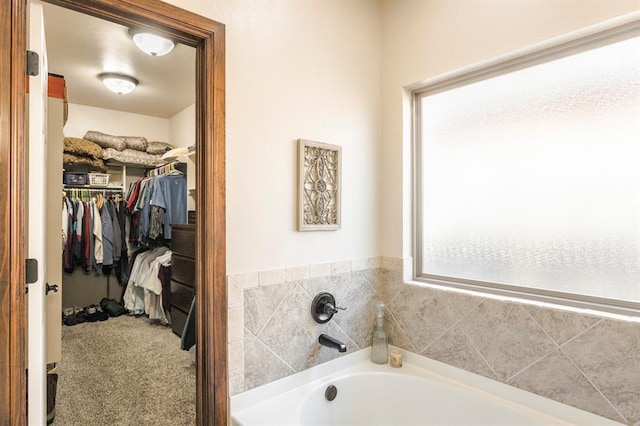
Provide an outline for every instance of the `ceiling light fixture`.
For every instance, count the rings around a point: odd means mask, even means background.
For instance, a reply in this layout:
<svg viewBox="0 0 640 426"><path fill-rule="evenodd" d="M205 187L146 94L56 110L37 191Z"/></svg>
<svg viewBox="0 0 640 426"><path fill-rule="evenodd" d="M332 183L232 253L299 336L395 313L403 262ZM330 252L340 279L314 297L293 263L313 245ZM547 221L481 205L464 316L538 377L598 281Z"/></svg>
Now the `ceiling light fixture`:
<svg viewBox="0 0 640 426"><path fill-rule="evenodd" d="M103 73L98 76L103 82L106 87L113 92L120 95L127 94L131 92L135 89L139 82L138 80L132 77L123 74L115 73Z"/></svg>
<svg viewBox="0 0 640 426"><path fill-rule="evenodd" d="M144 52L154 57L169 54L176 44L171 40L148 31L129 29L129 33L136 46Z"/></svg>

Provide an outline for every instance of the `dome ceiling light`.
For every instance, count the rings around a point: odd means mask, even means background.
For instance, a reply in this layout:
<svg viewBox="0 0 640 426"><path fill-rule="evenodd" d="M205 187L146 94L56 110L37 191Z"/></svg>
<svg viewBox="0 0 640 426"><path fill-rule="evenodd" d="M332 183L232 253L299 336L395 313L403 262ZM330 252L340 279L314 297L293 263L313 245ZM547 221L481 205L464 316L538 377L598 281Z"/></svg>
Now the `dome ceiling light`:
<svg viewBox="0 0 640 426"><path fill-rule="evenodd" d="M123 74L115 73L103 73L98 76L103 82L106 87L113 92L120 95L127 94L131 92L135 89L139 82L138 80L133 77L128 76Z"/></svg>
<svg viewBox="0 0 640 426"><path fill-rule="evenodd" d="M129 33L133 41L139 49L148 54L155 57L165 55L172 51L175 45L175 43L171 40L148 31L142 30L137 30L129 29Z"/></svg>

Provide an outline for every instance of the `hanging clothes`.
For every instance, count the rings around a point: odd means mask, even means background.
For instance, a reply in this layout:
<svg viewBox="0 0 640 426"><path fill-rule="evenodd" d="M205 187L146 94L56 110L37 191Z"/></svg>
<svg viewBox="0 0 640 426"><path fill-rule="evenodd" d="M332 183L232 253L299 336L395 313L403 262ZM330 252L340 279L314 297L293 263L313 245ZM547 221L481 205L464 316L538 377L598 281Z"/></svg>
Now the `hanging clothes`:
<svg viewBox="0 0 640 426"><path fill-rule="evenodd" d="M116 267L116 274L119 284L124 287L127 283L129 279L129 262L128 249L126 241L126 214L125 216L126 206L124 200L120 200L117 204L117 214L119 225L119 229L121 245L120 250L120 259Z"/></svg>
<svg viewBox="0 0 640 426"><path fill-rule="evenodd" d="M102 237L103 247L102 256L103 254L101 269L104 275L110 274L113 263L113 227L111 218L105 201L103 200L101 207L99 208L100 214L100 221L102 229Z"/></svg>
<svg viewBox="0 0 640 426"><path fill-rule="evenodd" d="M187 223L187 178L181 171L173 170L168 173L156 176L140 179L130 185L126 196L126 208L130 221L129 235L128 241L133 247L155 245L171 238L171 223Z"/></svg>
<svg viewBox="0 0 640 426"><path fill-rule="evenodd" d="M162 283L158 276L160 266L166 266L170 265L172 252L166 246L161 246L154 249L138 254L133 262L129 280L123 298L125 308L136 315L141 315L146 313L150 319L158 319L164 324L168 324L169 320L162 306Z"/></svg>
<svg viewBox="0 0 640 426"><path fill-rule="evenodd" d="M164 214L162 218L162 222L164 226L164 239L171 239L171 224L187 224L187 187L186 176L181 173L175 174L171 173L156 177L153 183L153 197L150 201L150 204L164 209Z"/></svg>
<svg viewBox="0 0 640 426"><path fill-rule="evenodd" d="M115 202L99 194L86 201L78 198L63 197L62 208L62 215L63 265L64 272L73 273L76 267L89 271L93 270L98 273L109 274L114 266L118 266L122 258L122 238L124 222L121 224ZM90 192L86 190L76 190L68 190L76 196L89 196ZM128 269L128 260L125 254L124 268Z"/></svg>
<svg viewBox="0 0 640 426"><path fill-rule="evenodd" d="M118 218L116 206L112 199L108 199L106 205L107 209L112 222L112 228L113 234L112 238L113 244L113 260L115 265L120 259L121 255L121 231Z"/></svg>

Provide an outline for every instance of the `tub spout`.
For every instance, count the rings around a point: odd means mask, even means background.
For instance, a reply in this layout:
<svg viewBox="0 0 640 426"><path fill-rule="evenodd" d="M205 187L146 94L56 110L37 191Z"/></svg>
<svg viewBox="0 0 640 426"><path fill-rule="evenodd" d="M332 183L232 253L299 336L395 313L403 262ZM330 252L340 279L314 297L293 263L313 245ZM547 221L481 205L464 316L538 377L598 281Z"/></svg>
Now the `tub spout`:
<svg viewBox="0 0 640 426"><path fill-rule="evenodd" d="M332 337L325 334L321 334L319 337L318 342L322 345L327 347L336 349L340 352L346 352L346 345Z"/></svg>

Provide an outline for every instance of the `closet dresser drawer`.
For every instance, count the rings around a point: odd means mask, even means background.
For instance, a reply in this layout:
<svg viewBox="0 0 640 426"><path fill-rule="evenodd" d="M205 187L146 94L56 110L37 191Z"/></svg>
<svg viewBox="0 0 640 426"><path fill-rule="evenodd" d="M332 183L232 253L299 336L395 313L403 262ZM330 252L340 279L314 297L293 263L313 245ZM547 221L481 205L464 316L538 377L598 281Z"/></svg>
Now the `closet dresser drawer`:
<svg viewBox="0 0 640 426"><path fill-rule="evenodd" d="M170 283L172 312L174 307L176 307L181 310L188 312L190 309L194 295L194 289L183 284L172 279Z"/></svg>
<svg viewBox="0 0 640 426"><path fill-rule="evenodd" d="M173 253L195 259L195 241L196 237L195 230L195 225L191 224L187 224L183 225L173 224L171 234L171 248Z"/></svg>
<svg viewBox="0 0 640 426"><path fill-rule="evenodd" d="M195 287L195 263L194 259L184 257L176 253L174 253L171 260L172 264L172 279L178 281L187 286L191 287Z"/></svg>
<svg viewBox="0 0 640 426"><path fill-rule="evenodd" d="M171 299L171 311L172 329L175 334L182 336L185 323L195 295L195 252L196 236L194 224L173 224L172 227L171 239L172 261L171 268L172 272L170 285Z"/></svg>
<svg viewBox="0 0 640 426"><path fill-rule="evenodd" d="M181 337L184 329L184 326L186 322L188 314L172 305L171 314L171 323L172 331L176 334Z"/></svg>

